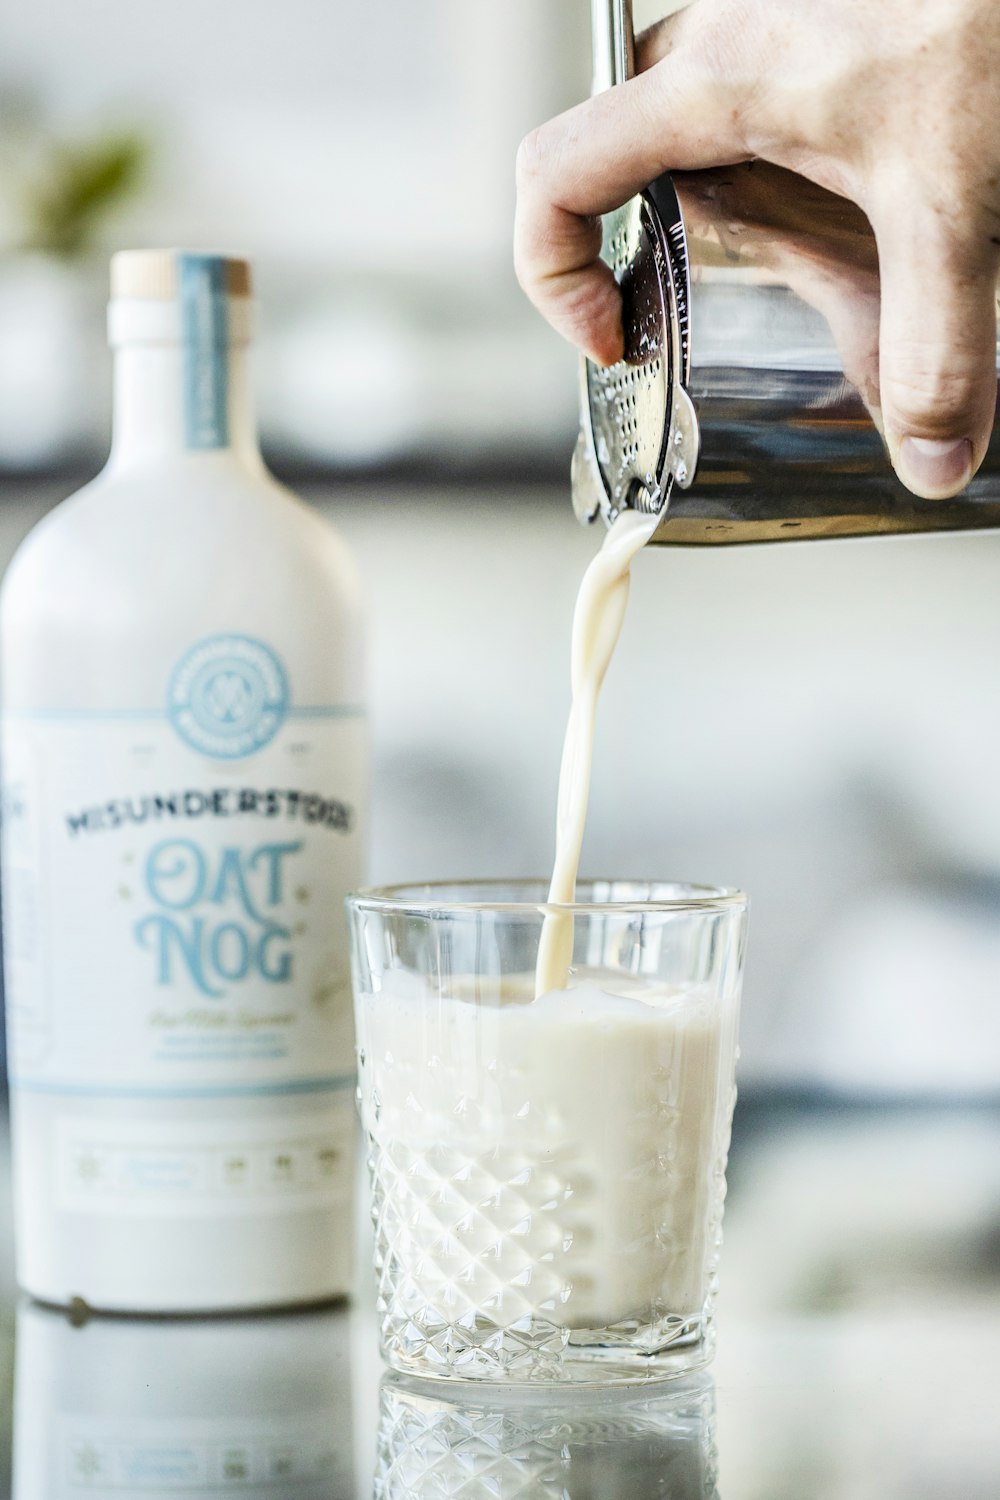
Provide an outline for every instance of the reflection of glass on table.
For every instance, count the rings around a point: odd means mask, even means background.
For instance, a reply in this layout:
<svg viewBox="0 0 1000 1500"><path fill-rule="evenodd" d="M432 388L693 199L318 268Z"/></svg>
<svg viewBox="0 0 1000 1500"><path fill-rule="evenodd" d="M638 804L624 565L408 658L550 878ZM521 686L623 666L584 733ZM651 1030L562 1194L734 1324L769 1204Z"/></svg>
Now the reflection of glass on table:
<svg viewBox="0 0 1000 1500"><path fill-rule="evenodd" d="M746 902L739 893L695 887L598 882L581 888L573 908L574 944L570 988L534 998L534 968L546 905L541 884L400 888L353 899L352 912L361 1103L372 1181L382 1351L394 1367L410 1374L510 1381L614 1381L675 1374L705 1362L712 1351L712 1306L725 1186Z"/></svg>
<svg viewBox="0 0 1000 1500"><path fill-rule="evenodd" d="M678 1500L715 1500L717 1471L713 1385L705 1375L692 1375L657 1393L574 1391L572 1401L553 1402L549 1391L490 1392L489 1402L442 1397L440 1388L389 1375L382 1382L373 1500L439 1500L478 1495L504 1500L530 1496L540 1500L648 1500L655 1496Z"/></svg>

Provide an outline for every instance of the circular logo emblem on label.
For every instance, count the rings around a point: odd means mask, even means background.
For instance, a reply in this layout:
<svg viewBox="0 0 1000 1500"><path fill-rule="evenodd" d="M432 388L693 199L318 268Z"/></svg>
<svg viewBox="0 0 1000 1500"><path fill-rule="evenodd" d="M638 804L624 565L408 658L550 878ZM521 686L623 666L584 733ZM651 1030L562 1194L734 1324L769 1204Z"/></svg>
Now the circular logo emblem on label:
<svg viewBox="0 0 1000 1500"><path fill-rule="evenodd" d="M236 758L250 755L272 741L287 713L289 695L288 678L280 659L270 647L255 638L236 634L219 634L199 642L186 653L175 668L168 689L168 714L177 733L194 749L217 758Z"/></svg>

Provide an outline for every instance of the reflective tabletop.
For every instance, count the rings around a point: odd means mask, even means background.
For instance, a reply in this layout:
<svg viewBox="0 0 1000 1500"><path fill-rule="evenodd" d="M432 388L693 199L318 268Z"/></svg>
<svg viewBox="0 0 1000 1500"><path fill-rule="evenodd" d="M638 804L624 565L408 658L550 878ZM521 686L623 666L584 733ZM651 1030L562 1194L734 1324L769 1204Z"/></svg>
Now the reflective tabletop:
<svg viewBox="0 0 1000 1500"><path fill-rule="evenodd" d="M255 1500L482 1497L709 1500L869 1500L986 1500L1000 1491L1000 1107L852 1107L772 1101L742 1104L735 1133L719 1315L719 1352L712 1370L682 1381L601 1392L411 1384L383 1372L375 1351L373 1303L365 1280L353 1305L262 1317L195 1320L73 1319L19 1299L13 1290L7 1245L2 1328L3 1442L16 1500L51 1500L65 1496L254 1496Z"/></svg>

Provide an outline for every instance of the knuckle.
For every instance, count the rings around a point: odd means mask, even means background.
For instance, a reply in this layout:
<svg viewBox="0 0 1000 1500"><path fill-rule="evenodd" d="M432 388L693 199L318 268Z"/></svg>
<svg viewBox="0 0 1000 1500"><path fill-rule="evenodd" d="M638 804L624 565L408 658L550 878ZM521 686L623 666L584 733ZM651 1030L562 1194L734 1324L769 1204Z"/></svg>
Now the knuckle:
<svg viewBox="0 0 1000 1500"><path fill-rule="evenodd" d="M513 262L516 277L523 289L534 299L535 288L544 280L552 255L543 226L539 223L537 214L519 210L515 218L515 227L513 241Z"/></svg>
<svg viewBox="0 0 1000 1500"><path fill-rule="evenodd" d="M762 82L771 75L760 64L758 43L742 19L743 8L737 5L727 8L727 25L706 24L693 31L689 40L675 61L675 69L683 71L687 86L698 99L704 119L731 139L736 138L749 155L757 154L756 146L763 124L762 101L766 102L773 87ZM673 78L664 71L664 84L669 90Z"/></svg>
<svg viewBox="0 0 1000 1500"><path fill-rule="evenodd" d="M522 235L516 233L514 238L513 261L513 266L516 278L523 291L533 300L538 276L537 268L534 257L531 253Z"/></svg>
<svg viewBox="0 0 1000 1500"><path fill-rule="evenodd" d="M713 17L692 32L688 49L692 62L708 75L725 77L734 70L745 71L753 49L751 43L755 28L759 31L761 20L755 13L754 27L750 25L748 6L737 1L726 8L724 25Z"/></svg>
<svg viewBox="0 0 1000 1500"><path fill-rule="evenodd" d="M976 371L968 367L947 365L935 351L912 349L896 351L891 374L883 370L883 402L890 406L898 422L918 435L943 437L964 435L970 413L981 404L980 394L981 382Z"/></svg>
<svg viewBox="0 0 1000 1500"><path fill-rule="evenodd" d="M523 191L535 185L547 175L553 154L548 126L543 125L534 128L521 140L516 154L515 177L518 190Z"/></svg>

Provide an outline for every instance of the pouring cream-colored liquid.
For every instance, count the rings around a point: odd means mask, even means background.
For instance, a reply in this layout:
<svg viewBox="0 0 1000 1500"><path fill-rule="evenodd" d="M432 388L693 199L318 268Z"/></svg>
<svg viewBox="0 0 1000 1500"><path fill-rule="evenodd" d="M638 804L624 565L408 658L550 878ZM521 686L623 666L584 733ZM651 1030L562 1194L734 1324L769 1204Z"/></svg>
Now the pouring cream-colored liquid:
<svg viewBox="0 0 1000 1500"><path fill-rule="evenodd" d="M545 916L535 974L499 975L491 964L476 974L442 972L436 980L393 966L382 975L378 994L359 996L361 1103L376 1187L377 1256L386 1338L406 1345L415 1327L448 1344L452 1325L596 1330L634 1320L655 1347L665 1328L699 1317L706 1303L721 1216L736 1040L736 1001L620 971L573 966L573 916L554 909ZM572 704L561 767L556 858L549 900L558 906L573 902L588 800L596 700L623 624L632 561L655 528L656 519L627 512L615 522L582 582L573 619Z"/></svg>
<svg viewBox="0 0 1000 1500"><path fill-rule="evenodd" d="M575 607L571 653L572 701L563 750L558 792L556 853L548 901L561 905L574 901L589 798L597 699L623 625L629 590L632 561L656 528L659 518L625 510L609 529L602 547L584 575ZM546 916L539 948L535 990L537 996L566 987L573 946L573 916L556 912Z"/></svg>

